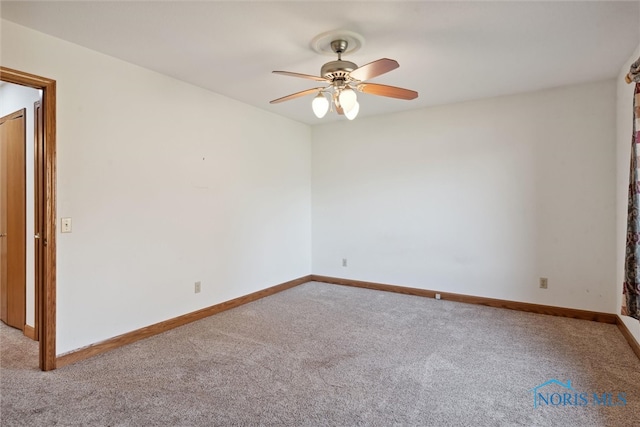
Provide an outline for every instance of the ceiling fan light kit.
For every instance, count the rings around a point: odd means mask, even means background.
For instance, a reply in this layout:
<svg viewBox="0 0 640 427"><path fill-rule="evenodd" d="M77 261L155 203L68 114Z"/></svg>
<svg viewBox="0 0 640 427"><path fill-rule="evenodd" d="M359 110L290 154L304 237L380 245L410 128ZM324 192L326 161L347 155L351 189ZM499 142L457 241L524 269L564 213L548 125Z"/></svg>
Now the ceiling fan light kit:
<svg viewBox="0 0 640 427"><path fill-rule="evenodd" d="M312 102L312 108L315 115L319 118L323 118L329 110L329 102L325 96L323 92L319 92Z"/></svg>
<svg viewBox="0 0 640 427"><path fill-rule="evenodd" d="M342 60L342 54L356 52L364 43L364 39L356 33L346 31L336 32L323 33L312 41L312 47L316 52L324 53L328 51L326 44L330 47L332 53L338 55L338 59L324 64L321 68L320 76L316 76L285 71L273 71L273 73L328 83L327 87L320 87L306 90L273 100L269 103L275 104L311 94L317 93L312 102L312 109L317 118L323 118L331 108L351 121L357 116L360 107L355 90L365 93L399 99L409 100L417 98L418 92L397 87L363 82L400 67L395 60L383 58L359 67L353 62ZM354 42L356 46L350 49L350 42ZM330 94L330 101L325 95Z"/></svg>
<svg viewBox="0 0 640 427"><path fill-rule="evenodd" d="M357 102L357 96L355 92L347 85L343 90L340 91L339 96L339 102L343 109L347 112L352 110L355 106Z"/></svg>
<svg viewBox="0 0 640 427"><path fill-rule="evenodd" d="M360 103L356 102L353 108L348 111L345 111L344 114L347 119L352 120L356 117L359 111L359 104Z"/></svg>

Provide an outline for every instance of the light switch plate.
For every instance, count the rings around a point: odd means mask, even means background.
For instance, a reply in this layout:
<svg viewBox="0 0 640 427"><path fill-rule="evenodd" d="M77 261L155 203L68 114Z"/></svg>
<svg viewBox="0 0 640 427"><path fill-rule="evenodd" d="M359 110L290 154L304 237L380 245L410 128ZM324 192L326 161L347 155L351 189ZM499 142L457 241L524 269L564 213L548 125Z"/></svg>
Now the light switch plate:
<svg viewBox="0 0 640 427"><path fill-rule="evenodd" d="M64 233L71 233L72 229L72 221L70 217L66 218L61 218L61 232Z"/></svg>

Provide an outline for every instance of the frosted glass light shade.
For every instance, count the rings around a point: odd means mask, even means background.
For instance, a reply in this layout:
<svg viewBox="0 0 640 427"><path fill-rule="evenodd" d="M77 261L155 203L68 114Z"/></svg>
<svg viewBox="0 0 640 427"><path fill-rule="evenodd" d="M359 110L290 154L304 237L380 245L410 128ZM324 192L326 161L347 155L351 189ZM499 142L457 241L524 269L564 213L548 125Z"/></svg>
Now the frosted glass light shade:
<svg viewBox="0 0 640 427"><path fill-rule="evenodd" d="M348 87L340 92L339 97L340 106L342 107L345 113L351 111L357 103L357 97L355 91Z"/></svg>
<svg viewBox="0 0 640 427"><path fill-rule="evenodd" d="M355 103L351 110L347 111L345 109L344 113L346 117L350 120L353 120L358 115L359 109L359 104L360 103L356 102Z"/></svg>
<svg viewBox="0 0 640 427"><path fill-rule="evenodd" d="M329 102L324 95L320 92L312 101L312 108L315 115L319 118L323 118L329 110Z"/></svg>

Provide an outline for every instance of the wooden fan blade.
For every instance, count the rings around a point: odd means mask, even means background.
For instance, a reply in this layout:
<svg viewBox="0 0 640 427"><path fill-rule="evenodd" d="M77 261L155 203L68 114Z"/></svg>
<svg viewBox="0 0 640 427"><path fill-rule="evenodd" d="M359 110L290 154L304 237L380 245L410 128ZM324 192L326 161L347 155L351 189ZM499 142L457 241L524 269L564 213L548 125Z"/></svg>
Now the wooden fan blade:
<svg viewBox="0 0 640 427"><path fill-rule="evenodd" d="M398 62L394 60L386 58L383 58L378 60L364 65L351 72L350 72L349 76L353 79L360 81L365 81L383 74L393 70L399 67Z"/></svg>
<svg viewBox="0 0 640 427"><path fill-rule="evenodd" d="M322 77L305 74L298 73L285 71L273 71L273 73L283 75L296 77L308 79L317 81L321 81L323 82L327 81L326 79Z"/></svg>
<svg viewBox="0 0 640 427"><path fill-rule="evenodd" d="M324 89L326 89L322 87L317 87L319 88L315 88L306 90L292 94L270 101L270 104L274 104L286 101L307 95L309 94L316 93Z"/></svg>
<svg viewBox="0 0 640 427"><path fill-rule="evenodd" d="M395 98L399 99L410 100L414 99L418 97L418 92L415 91L387 85L367 83L358 84L357 88L359 91L370 94L382 96Z"/></svg>

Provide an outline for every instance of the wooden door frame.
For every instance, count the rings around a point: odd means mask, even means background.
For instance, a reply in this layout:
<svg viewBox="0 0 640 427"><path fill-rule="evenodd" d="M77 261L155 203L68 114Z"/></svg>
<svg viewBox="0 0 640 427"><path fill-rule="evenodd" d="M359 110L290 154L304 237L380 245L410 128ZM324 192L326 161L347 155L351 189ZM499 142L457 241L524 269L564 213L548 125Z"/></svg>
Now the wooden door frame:
<svg viewBox="0 0 640 427"><path fill-rule="evenodd" d="M51 79L0 66L0 81L29 87L42 90L42 105L44 117L44 204L43 208L44 228L39 244L43 245L43 280L36 292L37 297L36 306L39 334L39 366L41 370L48 371L56 368L56 81Z"/></svg>
<svg viewBox="0 0 640 427"><path fill-rule="evenodd" d="M34 281L35 286L34 293L35 298L34 321L34 328L31 338L39 342L39 338L41 306L40 290L43 288L43 274L45 270L43 262L44 257L43 252L44 247L40 240L44 235L44 165L43 161L44 157L44 118L42 96L40 99L34 102L33 110L34 116L34 139L33 143L34 163L33 177L34 185L34 240L34 263L33 267L35 268Z"/></svg>

